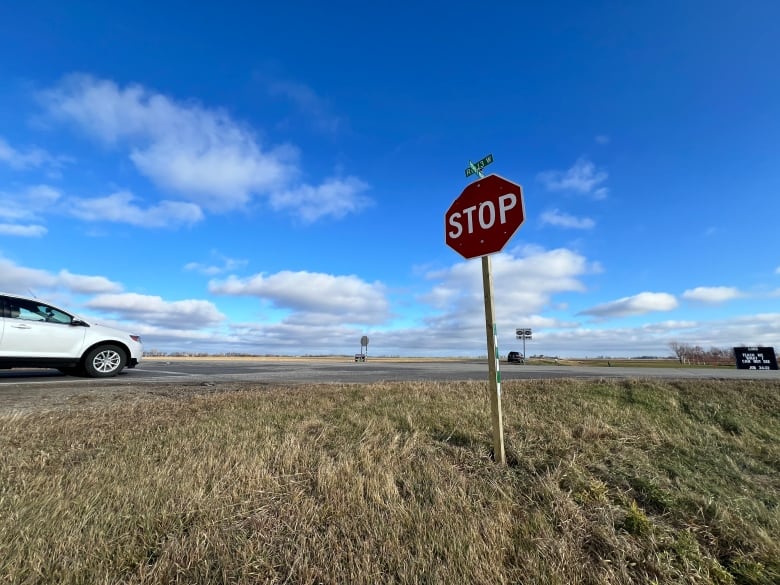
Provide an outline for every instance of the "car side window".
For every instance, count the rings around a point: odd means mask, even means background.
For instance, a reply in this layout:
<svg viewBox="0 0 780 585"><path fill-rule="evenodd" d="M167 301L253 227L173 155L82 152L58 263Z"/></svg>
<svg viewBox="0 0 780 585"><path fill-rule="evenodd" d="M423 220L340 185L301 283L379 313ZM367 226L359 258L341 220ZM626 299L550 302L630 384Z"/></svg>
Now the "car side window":
<svg viewBox="0 0 780 585"><path fill-rule="evenodd" d="M36 312L37 305L28 301L20 299L11 299L10 301L11 317L29 321L44 321L45 317Z"/></svg>
<svg viewBox="0 0 780 585"><path fill-rule="evenodd" d="M18 303L11 299L7 301L6 306L4 312L4 316L10 318L20 318L20 309Z"/></svg>
<svg viewBox="0 0 780 585"><path fill-rule="evenodd" d="M22 299L17 299L9 298L7 301L10 312L10 317L30 321L49 322L63 324L70 324L72 320L71 316L57 309L44 304Z"/></svg>

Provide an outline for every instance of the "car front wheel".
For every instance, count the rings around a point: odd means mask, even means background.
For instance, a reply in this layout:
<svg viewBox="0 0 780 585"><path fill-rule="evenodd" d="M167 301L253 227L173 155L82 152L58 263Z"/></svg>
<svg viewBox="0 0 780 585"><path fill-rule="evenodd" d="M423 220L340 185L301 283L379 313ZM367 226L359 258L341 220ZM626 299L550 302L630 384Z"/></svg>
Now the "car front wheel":
<svg viewBox="0 0 780 585"><path fill-rule="evenodd" d="M120 348L113 345L101 345L91 350L86 354L84 362L84 368L87 375L91 377L109 377L117 375L124 367L126 363L126 353Z"/></svg>

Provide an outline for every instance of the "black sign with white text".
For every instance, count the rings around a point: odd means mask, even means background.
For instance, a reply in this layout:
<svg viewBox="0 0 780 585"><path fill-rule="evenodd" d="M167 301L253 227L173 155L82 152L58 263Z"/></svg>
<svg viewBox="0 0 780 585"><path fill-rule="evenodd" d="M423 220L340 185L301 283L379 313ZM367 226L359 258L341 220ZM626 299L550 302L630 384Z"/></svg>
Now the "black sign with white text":
<svg viewBox="0 0 780 585"><path fill-rule="evenodd" d="M778 370L778 365L774 349L773 347L734 347L734 351L737 369L764 370Z"/></svg>

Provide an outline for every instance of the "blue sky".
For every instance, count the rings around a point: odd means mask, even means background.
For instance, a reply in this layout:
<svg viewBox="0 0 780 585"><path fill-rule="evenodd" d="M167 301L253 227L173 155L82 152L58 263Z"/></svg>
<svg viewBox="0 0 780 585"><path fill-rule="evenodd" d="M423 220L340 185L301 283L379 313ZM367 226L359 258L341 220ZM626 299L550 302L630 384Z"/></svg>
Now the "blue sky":
<svg viewBox="0 0 780 585"><path fill-rule="evenodd" d="M0 291L26 293L140 333L148 350L293 354L349 354L359 351L361 335L369 335L369 355L435 356L486 355L480 260L464 260L444 244L444 213L469 182L463 174L468 162L492 153L496 162L486 169L523 185L526 221L502 252L491 256L500 352L521 348L514 329L532 327L527 353L566 356L669 355L671 342L720 347L745 344L780 346L780 168L780 5L775 2L463 2L375 3L11 2L0 0Z"/></svg>

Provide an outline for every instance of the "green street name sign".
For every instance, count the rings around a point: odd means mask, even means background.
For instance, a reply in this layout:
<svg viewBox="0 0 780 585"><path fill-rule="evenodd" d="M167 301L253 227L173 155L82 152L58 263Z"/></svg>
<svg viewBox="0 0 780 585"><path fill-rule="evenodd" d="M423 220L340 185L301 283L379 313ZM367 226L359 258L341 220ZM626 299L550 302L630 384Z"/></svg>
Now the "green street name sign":
<svg viewBox="0 0 780 585"><path fill-rule="evenodd" d="M469 167L465 169L465 176L468 177L473 174L478 173L488 165L493 163L493 154L488 154L488 155L476 163L469 162Z"/></svg>

